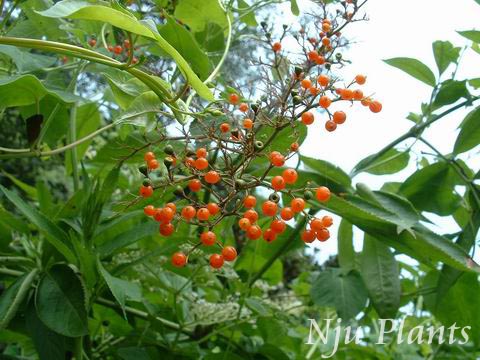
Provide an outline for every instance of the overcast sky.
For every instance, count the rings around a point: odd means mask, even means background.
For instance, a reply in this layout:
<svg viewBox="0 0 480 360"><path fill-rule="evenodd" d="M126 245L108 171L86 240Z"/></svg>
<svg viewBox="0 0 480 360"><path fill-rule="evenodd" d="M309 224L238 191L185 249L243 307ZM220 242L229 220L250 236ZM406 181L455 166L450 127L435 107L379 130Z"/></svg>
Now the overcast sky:
<svg viewBox="0 0 480 360"><path fill-rule="evenodd" d="M398 70L387 65L381 60L396 57L410 57L419 59L430 67L436 74L436 69L431 44L436 40L450 40L455 46L464 46L469 43L455 32L458 30L468 30L480 26L480 6L473 0L404 0L400 1L386 0L369 0L365 8L370 20L352 25L345 35L357 41L348 52L347 56L353 63L341 73L344 78L350 78L359 72L368 76L367 84L363 87L366 93L375 92L375 96L383 103L383 111L379 114L373 114L361 106L355 106L346 110L348 117L347 122L333 133L327 133L323 128L324 121L317 121L309 130L309 135L301 150L306 155L327 160L336 164L348 172L361 159L377 151L411 127L412 123L404 118L410 111L418 112L422 101L428 101L431 91L430 87ZM448 153L452 149L457 132L456 127L465 114L456 112L453 117L442 119L429 132L427 138L442 151ZM463 56L461 70L458 74L458 79L479 77L479 55L468 49ZM399 180L399 174L392 177L383 177L368 175L359 175L354 182L364 182L376 190L388 179ZM321 261L337 251L336 235L331 241L320 245L322 250L319 256ZM441 218L434 218L439 232L452 232L458 230L455 223ZM413 162L407 171L402 172L404 177L414 170ZM308 6L308 0L301 0L299 4ZM356 239L355 243L357 248L362 242ZM285 3L286 14L289 8ZM331 233L336 234L336 227Z"/></svg>

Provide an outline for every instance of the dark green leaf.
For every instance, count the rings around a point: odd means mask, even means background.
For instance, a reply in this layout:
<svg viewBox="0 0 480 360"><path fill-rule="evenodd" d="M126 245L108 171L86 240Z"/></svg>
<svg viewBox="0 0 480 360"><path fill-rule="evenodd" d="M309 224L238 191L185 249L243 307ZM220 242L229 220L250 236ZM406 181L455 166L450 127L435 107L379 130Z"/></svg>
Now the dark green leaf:
<svg viewBox="0 0 480 360"><path fill-rule="evenodd" d="M463 97L468 99L469 93L466 87L466 81L446 80L448 81L443 82L438 93L437 94L433 105L438 107L454 103Z"/></svg>
<svg viewBox="0 0 480 360"><path fill-rule="evenodd" d="M55 57L52 57L33 53L23 50L13 46L5 45L0 45L0 52L10 57L15 64L17 68L20 73L29 72L36 71L34 70L44 69L54 65L57 60Z"/></svg>
<svg viewBox="0 0 480 360"><path fill-rule="evenodd" d="M325 178L325 182L318 185L325 185L329 187L330 183L335 183L347 190L351 189L351 180L349 176L340 168L333 164L323 160L317 159L312 158L304 156L300 156L302 163L306 166L306 170L315 172L318 175L323 178Z"/></svg>
<svg viewBox="0 0 480 360"><path fill-rule="evenodd" d="M396 149L392 148L378 158L374 158L375 155L372 155L360 161L355 167L353 171L354 176L359 173L364 172L370 173L376 175L381 175L392 174L400 171L404 169L408 165L410 157L408 152L404 151L402 152Z"/></svg>
<svg viewBox="0 0 480 360"><path fill-rule="evenodd" d="M45 273L40 282L37 289L35 302L38 316L44 324L57 333L69 337L78 337L88 334L86 303L85 289L79 278L69 266L65 265L55 265Z"/></svg>
<svg viewBox="0 0 480 360"><path fill-rule="evenodd" d="M380 241L368 235L365 235L361 261L361 274L367 288L375 309L381 318L395 318L397 312L400 304L400 282L398 265L389 247L384 244Z"/></svg>
<svg viewBox="0 0 480 360"><path fill-rule="evenodd" d="M433 87L436 83L435 75L433 73L427 66L418 60L411 58L391 58L393 59L383 60L390 65L399 68L413 77Z"/></svg>
<svg viewBox="0 0 480 360"><path fill-rule="evenodd" d="M342 219L339 227L338 234L338 260L341 267L345 270L350 270L356 268L355 260L356 254L353 245L353 231L352 226L346 219Z"/></svg>
<svg viewBox="0 0 480 360"><path fill-rule="evenodd" d="M451 63L456 63L458 59L460 52L460 48L454 46L448 41L435 41L432 45L435 59L440 75L444 72Z"/></svg>
<svg viewBox="0 0 480 360"><path fill-rule="evenodd" d="M454 149L455 154L459 154L470 150L477 146L480 142L480 108L479 106L467 115L460 126L460 132L455 142Z"/></svg>

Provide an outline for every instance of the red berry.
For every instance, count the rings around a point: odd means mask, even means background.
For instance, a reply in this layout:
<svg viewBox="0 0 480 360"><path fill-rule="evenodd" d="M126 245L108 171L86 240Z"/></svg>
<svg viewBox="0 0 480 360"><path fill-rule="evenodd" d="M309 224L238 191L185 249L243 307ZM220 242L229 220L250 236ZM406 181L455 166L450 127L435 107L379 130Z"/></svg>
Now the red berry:
<svg viewBox="0 0 480 360"><path fill-rule="evenodd" d="M245 218L241 218L238 222L239 227L243 230L247 230L251 225L251 221L247 218L243 217Z"/></svg>
<svg viewBox="0 0 480 360"><path fill-rule="evenodd" d="M147 162L148 169L150 170L154 170L158 168L159 166L159 164L157 160L156 159L152 159Z"/></svg>
<svg viewBox="0 0 480 360"><path fill-rule="evenodd" d="M212 202L208 204L207 203L207 208L212 216L216 215L220 210L220 208L218 204Z"/></svg>
<svg viewBox="0 0 480 360"><path fill-rule="evenodd" d="M198 150L197 148L196 154L197 158L206 158L207 156L207 150L204 148L199 148Z"/></svg>
<svg viewBox="0 0 480 360"><path fill-rule="evenodd" d="M316 233L312 230L304 230L301 235L302 240L306 243L310 243L314 241L316 237Z"/></svg>
<svg viewBox="0 0 480 360"><path fill-rule="evenodd" d="M147 198L151 196L153 193L153 188L150 186L141 186L139 192L140 196L144 197L142 198Z"/></svg>
<svg viewBox="0 0 480 360"><path fill-rule="evenodd" d="M210 257L210 264L212 268L218 269L222 267L224 263L224 259L222 255L218 254L212 254Z"/></svg>
<svg viewBox="0 0 480 360"><path fill-rule="evenodd" d="M208 231L201 234L201 240L204 246L211 246L215 244L216 240L216 235L212 231Z"/></svg>
<svg viewBox="0 0 480 360"><path fill-rule="evenodd" d="M296 198L291 201L291 209L296 213L298 213L304 210L305 206L305 201L301 198Z"/></svg>
<svg viewBox="0 0 480 360"><path fill-rule="evenodd" d="M323 242L329 239L330 238L330 234L328 229L324 228L320 230L316 233L316 235L317 239L322 242Z"/></svg>
<svg viewBox="0 0 480 360"><path fill-rule="evenodd" d="M294 216L294 213L291 207L286 207L282 209L280 215L283 220L287 221L291 220Z"/></svg>
<svg viewBox="0 0 480 360"><path fill-rule="evenodd" d="M233 93L229 95L229 102L234 105L238 104L238 103L240 99L238 95L234 93Z"/></svg>
<svg viewBox="0 0 480 360"><path fill-rule="evenodd" d="M324 227L330 227L333 223L333 218L329 216L323 216L322 218L322 222Z"/></svg>
<svg viewBox="0 0 480 360"><path fill-rule="evenodd" d="M306 111L308 112L304 112L301 116L302 123L306 125L311 125L314 121L314 117L313 113Z"/></svg>
<svg viewBox="0 0 480 360"><path fill-rule="evenodd" d="M207 168L209 164L208 165L208 160L202 157L197 159L196 159L194 164L195 168L199 170L203 170Z"/></svg>
<svg viewBox="0 0 480 360"><path fill-rule="evenodd" d="M292 169L285 169L282 174L283 179L284 179L287 184L293 184L297 181L298 177L296 170Z"/></svg>
<svg viewBox="0 0 480 360"><path fill-rule="evenodd" d="M263 237L267 242L271 242L275 240L277 236L277 235L270 227L263 232Z"/></svg>
<svg viewBox="0 0 480 360"><path fill-rule="evenodd" d="M189 181L188 185L189 189L193 192L197 192L201 190L202 185L199 179L193 179Z"/></svg>
<svg viewBox="0 0 480 360"><path fill-rule="evenodd" d="M200 208L197 212L197 218L202 221L207 221L211 215L208 209L206 208Z"/></svg>
<svg viewBox="0 0 480 360"><path fill-rule="evenodd" d="M245 208L251 208L255 207L256 203L256 198L254 196L250 195L246 196L243 202Z"/></svg>
<svg viewBox="0 0 480 360"><path fill-rule="evenodd" d="M116 45L115 47L114 45L113 52L117 55L118 55L122 53L123 51L123 50L122 46L118 45Z"/></svg>
<svg viewBox="0 0 480 360"><path fill-rule="evenodd" d="M144 214L148 216L153 216L155 214L156 210L154 206L152 205L148 205L144 207Z"/></svg>
<svg viewBox="0 0 480 360"><path fill-rule="evenodd" d="M252 240L257 240L262 235L262 231L260 227L257 225L253 225L249 227L246 232L247 237Z"/></svg>
<svg viewBox="0 0 480 360"><path fill-rule="evenodd" d="M244 214L244 218L246 218L251 222L249 223L254 224L258 219L258 214L255 210L251 209L248 209Z"/></svg>
<svg viewBox="0 0 480 360"><path fill-rule="evenodd" d="M170 236L174 231L175 230L173 224L169 223L162 223L159 228L160 234L164 236Z"/></svg>
<svg viewBox="0 0 480 360"><path fill-rule="evenodd" d="M237 256L237 252L235 248L231 246L227 246L222 249L222 254L223 258L227 261L231 261L235 260Z"/></svg>
<svg viewBox="0 0 480 360"><path fill-rule="evenodd" d="M331 195L331 194L330 190L326 187L324 186L322 186L316 189L316 196L317 200L321 202L325 202L329 200Z"/></svg>
<svg viewBox="0 0 480 360"><path fill-rule="evenodd" d="M281 176L276 176L274 177L273 177L271 182L272 188L276 191L278 191L284 189L286 185L286 183L283 177Z"/></svg>
<svg viewBox="0 0 480 360"><path fill-rule="evenodd" d="M279 234L283 233L286 229L286 225L284 221L279 219L274 219L270 226L270 227L275 233Z"/></svg>
<svg viewBox="0 0 480 360"><path fill-rule="evenodd" d="M181 252L177 252L172 255L172 260L171 258L172 264L176 267L181 267L185 266L187 262L187 258L185 254Z"/></svg>
<svg viewBox="0 0 480 360"><path fill-rule="evenodd" d="M155 154L152 152L146 152L144 155L144 159L148 164L148 161L155 159Z"/></svg>
<svg viewBox="0 0 480 360"><path fill-rule="evenodd" d="M269 201L265 201L262 205L262 210L264 215L269 216L275 216L277 212L278 208L277 204L275 202L268 200Z"/></svg>
<svg viewBox="0 0 480 360"><path fill-rule="evenodd" d="M243 112L247 112L248 110L248 105L245 103L241 103L239 106L239 110Z"/></svg>
<svg viewBox="0 0 480 360"><path fill-rule="evenodd" d="M207 172L205 175L205 181L210 184L215 184L219 182L220 180L220 176L218 173L218 172L212 170L212 171Z"/></svg>
<svg viewBox="0 0 480 360"><path fill-rule="evenodd" d="M316 232L317 232L323 229L324 227L322 220L317 218L314 218L310 223L310 228Z"/></svg>
<svg viewBox="0 0 480 360"><path fill-rule="evenodd" d="M196 211L194 207L189 205L189 206L184 207L181 212L182 217L186 220L190 220L195 217L196 213Z"/></svg>

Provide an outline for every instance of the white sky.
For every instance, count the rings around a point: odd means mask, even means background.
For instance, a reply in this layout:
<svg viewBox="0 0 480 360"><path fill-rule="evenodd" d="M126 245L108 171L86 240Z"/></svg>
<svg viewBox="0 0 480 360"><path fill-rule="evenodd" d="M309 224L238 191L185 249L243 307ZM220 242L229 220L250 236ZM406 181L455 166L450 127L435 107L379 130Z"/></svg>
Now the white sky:
<svg viewBox="0 0 480 360"><path fill-rule="evenodd" d="M473 0L457 0L453 2L445 0L370 0L364 8L371 20L354 24L343 34L357 41L345 56L354 62L341 72L344 78L351 78L358 73L363 73L369 77L363 88L365 93L375 92L375 97L383 103L383 111L379 114L374 114L361 106L346 109L348 121L333 133L327 133L323 127L325 121L319 119L309 129L309 135L301 149L305 155L328 160L349 172L358 161L374 153L409 129L414 124L404 118L410 112L418 112L422 101L428 101L431 91L430 87L400 71L385 64L382 60L394 57L410 57L419 59L437 73L431 45L436 40L449 40L456 46L465 46L469 42L456 33L456 30L469 30L479 26L480 6ZM427 138L439 149L447 153L452 149L457 133L456 127L466 113L457 112L453 117L442 119L429 131ZM461 70L458 74L458 79L479 77L478 68L479 55L468 49L463 56ZM399 174L388 177L362 174L355 179L355 183L364 182L374 189L379 188L386 180L399 180ZM320 262L337 252L336 236L332 236L332 240L315 247L322 249L319 255ZM458 230L454 222L441 218L436 218L439 232L449 232ZM407 175L415 169L412 163L408 170L401 173ZM301 0L301 8L307 4L308 0ZM355 244L359 251L360 239L356 239ZM284 4L288 14L288 4ZM336 235L336 227L331 232Z"/></svg>

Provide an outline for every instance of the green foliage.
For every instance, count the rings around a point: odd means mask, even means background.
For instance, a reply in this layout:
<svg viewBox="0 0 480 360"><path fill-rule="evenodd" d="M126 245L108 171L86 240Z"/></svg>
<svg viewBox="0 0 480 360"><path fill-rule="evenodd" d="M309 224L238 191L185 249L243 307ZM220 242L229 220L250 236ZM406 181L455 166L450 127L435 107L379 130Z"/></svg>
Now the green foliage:
<svg viewBox="0 0 480 360"><path fill-rule="evenodd" d="M436 79L433 73L427 66L417 59L407 58L395 58L384 60L386 63L399 69L405 72L415 78L433 87L436 83Z"/></svg>

